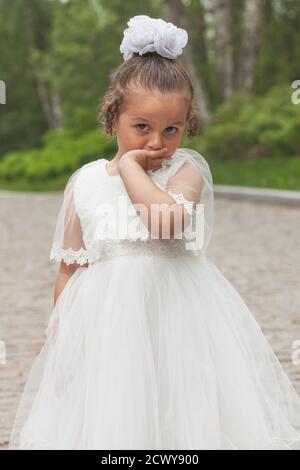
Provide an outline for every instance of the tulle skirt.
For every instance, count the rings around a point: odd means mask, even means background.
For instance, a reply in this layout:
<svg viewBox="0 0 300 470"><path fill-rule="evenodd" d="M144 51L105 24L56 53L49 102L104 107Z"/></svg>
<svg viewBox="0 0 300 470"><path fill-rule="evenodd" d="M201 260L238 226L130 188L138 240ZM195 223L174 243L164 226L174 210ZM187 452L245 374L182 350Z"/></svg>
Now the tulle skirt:
<svg viewBox="0 0 300 470"><path fill-rule="evenodd" d="M253 316L237 291L212 262L203 257L152 258L124 256L77 270L68 282L58 298L47 327L45 343L31 369L16 415L10 438L9 449L85 449L110 450L115 449L248 450L271 449L300 449L300 399Z"/></svg>

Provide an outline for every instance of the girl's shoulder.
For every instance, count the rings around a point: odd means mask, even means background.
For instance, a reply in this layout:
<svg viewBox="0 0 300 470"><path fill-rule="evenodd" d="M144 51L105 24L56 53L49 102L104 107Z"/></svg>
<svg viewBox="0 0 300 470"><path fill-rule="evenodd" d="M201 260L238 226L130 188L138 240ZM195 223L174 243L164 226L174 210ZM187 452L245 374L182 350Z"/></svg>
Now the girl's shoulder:
<svg viewBox="0 0 300 470"><path fill-rule="evenodd" d="M80 201L84 201L88 199L94 192L99 185L99 183L101 176L100 160L103 159L99 159L87 163L76 169L69 177L64 190L65 197L69 198L71 194L75 201L75 204L78 205Z"/></svg>
<svg viewBox="0 0 300 470"><path fill-rule="evenodd" d="M209 164L205 157L195 150L187 148L179 148L176 152L176 161L179 161L175 166L175 173L177 169L176 165L180 168L183 163L187 163L190 164L190 168L194 168L196 172L200 174L206 183L211 189L213 185L213 179Z"/></svg>
<svg viewBox="0 0 300 470"><path fill-rule="evenodd" d="M187 148L177 148L174 155L175 166L180 164L179 163L189 162L201 167L201 166L209 169L209 165L208 162L203 155L202 155L197 151L193 149Z"/></svg>
<svg viewBox="0 0 300 470"><path fill-rule="evenodd" d="M102 158L92 161L89 162L81 166L78 170L79 174L86 176L89 175L95 174L95 170L97 170L104 161L104 158Z"/></svg>
<svg viewBox="0 0 300 470"><path fill-rule="evenodd" d="M99 161L104 159L97 159L99 160L95 160L82 165L82 166L73 171L69 177L68 182L69 184L69 182L77 180L79 177L80 176L85 176L93 173L93 170L95 170L95 168L99 166Z"/></svg>
<svg viewBox="0 0 300 470"><path fill-rule="evenodd" d="M86 186L88 182L90 184L99 180L101 174L100 170L100 166L104 159L101 158L84 164L73 172L68 180L74 182L74 186L78 187L82 185Z"/></svg>

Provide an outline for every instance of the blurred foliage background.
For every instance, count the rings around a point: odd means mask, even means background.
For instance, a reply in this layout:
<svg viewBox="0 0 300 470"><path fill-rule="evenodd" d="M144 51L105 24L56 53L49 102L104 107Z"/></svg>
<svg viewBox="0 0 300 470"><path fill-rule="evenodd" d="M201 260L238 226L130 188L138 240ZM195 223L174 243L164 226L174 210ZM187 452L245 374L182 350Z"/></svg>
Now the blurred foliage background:
<svg viewBox="0 0 300 470"><path fill-rule="evenodd" d="M119 49L127 22L132 16L143 14L164 19L186 29L189 34L189 43L181 57L194 81L196 106L202 119L199 134L191 141L185 135L179 146L193 148L209 160L215 183L291 189L300 190L300 104L292 103L292 95L298 93L291 84L300 79L300 0L154 0L125 2L120 0L0 0L0 79L6 86L6 103L0 105L0 189L39 191L63 189L70 174L83 164L102 157L112 158L118 149L116 139L107 139L97 120L101 99L109 83L110 74L124 60Z"/></svg>

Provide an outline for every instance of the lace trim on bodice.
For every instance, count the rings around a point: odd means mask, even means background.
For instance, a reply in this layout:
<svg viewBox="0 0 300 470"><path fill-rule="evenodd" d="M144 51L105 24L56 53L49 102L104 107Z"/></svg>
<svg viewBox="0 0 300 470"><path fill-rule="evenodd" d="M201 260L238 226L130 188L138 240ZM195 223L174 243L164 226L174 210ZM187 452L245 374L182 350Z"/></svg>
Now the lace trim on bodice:
<svg viewBox="0 0 300 470"><path fill-rule="evenodd" d="M65 250L53 243L51 251L50 259L57 261L63 261L68 265L74 263L81 265L86 263L93 264L102 261L120 257L121 256L143 256L149 259L159 257L198 256L204 254L203 250L195 249L188 249L186 245L186 241L182 239L173 239L169 240L153 239L150 238L145 240L140 239L136 240L127 239L121 240L115 240L109 239L96 242L87 250L82 248L77 251L70 248Z"/></svg>
<svg viewBox="0 0 300 470"><path fill-rule="evenodd" d="M116 256L127 255L143 255L149 258L157 256L179 256L191 250L186 250L183 239L163 240L151 239L148 232L147 238L141 237L136 239L114 240L103 240L98 242L87 249L83 248L76 250L71 248L65 249L61 247L58 243L53 243L50 254L50 260L58 262L63 261L68 265L76 263L82 266L87 263L92 264L103 259L109 259ZM171 195L177 204L183 204L188 213L192 215L194 211L194 202L186 199L182 193L175 193L169 190L167 194Z"/></svg>
<svg viewBox="0 0 300 470"><path fill-rule="evenodd" d="M132 240L106 240L101 247L101 260L107 260L122 256L143 256L149 259L153 258L168 257L192 256L202 254L199 250L188 250L186 247L185 241L181 239L161 240L162 239Z"/></svg>

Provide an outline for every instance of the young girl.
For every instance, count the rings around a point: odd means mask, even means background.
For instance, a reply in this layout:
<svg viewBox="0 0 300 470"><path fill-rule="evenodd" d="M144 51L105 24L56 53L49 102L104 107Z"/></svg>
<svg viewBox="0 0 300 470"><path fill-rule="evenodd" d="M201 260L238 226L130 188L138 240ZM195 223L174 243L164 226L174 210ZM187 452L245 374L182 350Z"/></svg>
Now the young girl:
<svg viewBox="0 0 300 470"><path fill-rule="evenodd" d="M124 54L124 62L114 74L111 87L104 98L101 115L108 133L117 132L118 152L110 162L105 156L83 166L72 174L66 186L49 258L61 264L55 288L55 305L46 331L47 339L30 372L10 437L9 449L207 449L222 450L297 449L300 441L300 399L251 313L237 291L206 256L213 225L213 187L211 174L206 160L194 150L178 148L186 126L190 137L196 134L197 117L192 108L193 89L189 75L177 59L187 42L187 33L170 23L140 15L129 20L120 49ZM164 210L155 215L154 206ZM169 236L162 233L169 227Z"/></svg>

